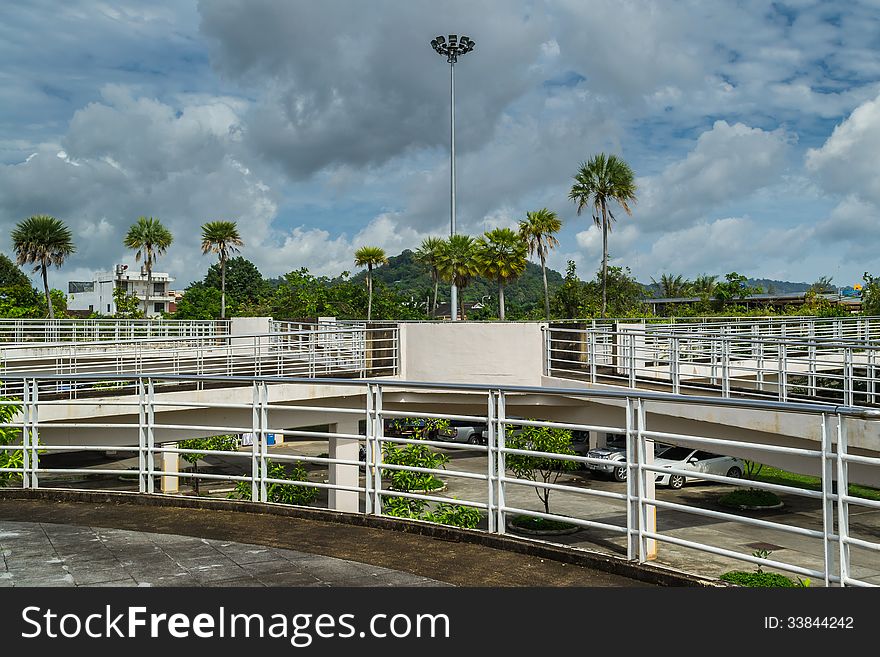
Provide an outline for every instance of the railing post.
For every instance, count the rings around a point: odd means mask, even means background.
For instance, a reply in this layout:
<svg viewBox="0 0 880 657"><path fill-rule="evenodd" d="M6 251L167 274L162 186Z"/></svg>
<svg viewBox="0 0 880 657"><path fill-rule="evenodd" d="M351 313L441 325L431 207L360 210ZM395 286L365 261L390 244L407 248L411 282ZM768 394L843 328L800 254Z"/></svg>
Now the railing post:
<svg viewBox="0 0 880 657"><path fill-rule="evenodd" d="M28 379L22 380L22 431L22 487L26 489L31 487L30 457L31 453L30 449L31 443L31 415L33 410L31 400L32 390Z"/></svg>
<svg viewBox="0 0 880 657"><path fill-rule="evenodd" d="M730 350L731 346L730 342L731 338L727 335L725 329L722 329L721 343L722 375L722 397L730 397Z"/></svg>
<svg viewBox="0 0 880 657"><path fill-rule="evenodd" d="M626 478L626 517L627 539L627 560L635 560L639 552L640 529L637 523L638 516L639 500L636 493L637 485L636 481L637 451L633 400L627 396L625 410L625 428L626 444L625 461L627 473Z"/></svg>
<svg viewBox="0 0 880 657"><path fill-rule="evenodd" d="M839 568L840 586L845 587L845 580L849 577L850 565L850 548L848 543L849 533L849 512L847 499L848 491L848 463L845 458L848 451L846 426L843 415L837 414L837 487L838 525L837 530L839 553Z"/></svg>
<svg viewBox="0 0 880 657"><path fill-rule="evenodd" d="M832 537L834 533L833 467L833 454L832 437L834 429L829 415L824 413L821 416L821 477L823 520L823 565L825 586L829 587L834 558L833 554Z"/></svg>
<svg viewBox="0 0 880 657"><path fill-rule="evenodd" d="M373 513L377 515L382 515L383 511L382 504L382 495L381 491L383 487L382 479L381 466L383 459L382 450L383 446L384 432L383 401L381 385L377 384L374 387L375 396L374 403L374 409L376 425L374 449L373 452L374 459L373 468Z"/></svg>
<svg viewBox="0 0 880 657"><path fill-rule="evenodd" d="M260 416L259 455L260 484L259 501L265 503L268 501L267 488L266 480L268 476L267 441L267 434L269 426L268 415L268 387L265 381L260 381L258 386L259 390Z"/></svg>
<svg viewBox="0 0 880 657"><path fill-rule="evenodd" d="M497 516L495 523L495 529L498 534L506 534L506 486L504 480L506 473L506 454L504 450L506 446L506 394L499 389L497 399L497 431L495 436L496 444L496 475L498 484L497 488L496 503Z"/></svg>
<svg viewBox="0 0 880 657"><path fill-rule="evenodd" d="M29 396L30 408L29 418L30 424L29 434L30 464L30 487L35 489L39 488L39 409L38 397L39 395L39 384L36 378L31 379L31 391Z"/></svg>
<svg viewBox="0 0 880 657"><path fill-rule="evenodd" d="M261 427L260 398L259 381L254 381L252 385L252 428L253 440L251 446L251 501L260 501L260 456L258 443L260 439Z"/></svg>
<svg viewBox="0 0 880 657"><path fill-rule="evenodd" d="M372 479L373 471L374 454L376 439L375 414L373 384L367 383L365 391L365 409L366 413L365 438L365 461L364 465L365 471L365 495L364 506L366 515L370 515L374 513L373 506L373 483Z"/></svg>
<svg viewBox="0 0 880 657"><path fill-rule="evenodd" d="M778 397L779 401L787 401L787 346L781 339L777 345L778 371Z"/></svg>
<svg viewBox="0 0 880 657"><path fill-rule="evenodd" d="M147 490L146 457L147 442L146 435L146 393L142 377L137 380L138 398L138 493L145 493Z"/></svg>
<svg viewBox="0 0 880 657"><path fill-rule="evenodd" d="M588 330L587 338L588 337L588 355L590 370L590 380L594 385L597 381L597 343L595 329Z"/></svg>
<svg viewBox="0 0 880 657"><path fill-rule="evenodd" d="M671 338L670 347L670 362L671 372L672 392L675 394L680 394L681 388L680 361L680 338L676 336Z"/></svg>
<svg viewBox="0 0 880 657"><path fill-rule="evenodd" d="M496 408L495 391L489 390L487 398L487 479L488 486L487 493L487 520L489 533L496 533L496 507L497 507L495 490L499 482L497 466L497 459L498 455L495 435L496 425Z"/></svg>
<svg viewBox="0 0 880 657"><path fill-rule="evenodd" d="M551 368L551 335L549 327L542 326L541 329L542 338L544 345L544 355L543 372L544 376L550 376Z"/></svg>
<svg viewBox="0 0 880 657"><path fill-rule="evenodd" d="M629 370L629 388L636 388L636 358L635 347L636 343L635 338L636 337L634 333L628 332L628 346L629 352L628 356Z"/></svg>
<svg viewBox="0 0 880 657"><path fill-rule="evenodd" d="M844 369L844 404L848 406L854 406L854 384L853 349L850 347L846 347L844 351L845 366Z"/></svg>
<svg viewBox="0 0 880 657"><path fill-rule="evenodd" d="M155 434L154 430L155 422L155 395L154 382L152 378L147 378L147 401L146 408L147 412L146 416L147 426L146 434L147 448L147 492L152 495L155 491L155 483L154 479L155 463ZM165 469L164 462L164 453L163 456L163 470Z"/></svg>

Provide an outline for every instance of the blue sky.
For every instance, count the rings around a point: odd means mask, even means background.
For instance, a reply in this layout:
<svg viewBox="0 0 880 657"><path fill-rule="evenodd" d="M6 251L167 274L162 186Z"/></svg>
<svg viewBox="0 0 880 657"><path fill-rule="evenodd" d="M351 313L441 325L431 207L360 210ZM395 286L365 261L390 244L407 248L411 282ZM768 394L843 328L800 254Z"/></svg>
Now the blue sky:
<svg viewBox="0 0 880 657"><path fill-rule="evenodd" d="M530 210L549 207L563 219L564 228L549 265L564 272L566 259L576 260L581 277L591 276L600 263L601 238L587 216L578 217L566 195L577 167L597 151L614 152L630 163L638 178L638 200L630 217L621 212L610 239L611 263L628 266L642 282L666 273L690 276L738 271L750 276L811 282L824 274L841 286L858 282L865 270L880 275L880 168L880 23L879 2L621 2L586 0L483 2L371 1L244 0L115 2L41 1L0 6L0 249L9 254L9 228L32 213L53 213L73 227L79 251L51 280L56 287L133 258L121 244L126 229L139 215L157 216L172 229L176 242L157 266L177 277L179 286L202 277L211 260L198 251L199 225L210 219L236 219L246 239L244 253L270 277L304 266L322 275L353 269L352 251L367 243L395 254L430 235L448 233L448 66L428 45L436 34L469 34L477 47L456 66L458 230L475 234L499 226L512 226Z"/></svg>

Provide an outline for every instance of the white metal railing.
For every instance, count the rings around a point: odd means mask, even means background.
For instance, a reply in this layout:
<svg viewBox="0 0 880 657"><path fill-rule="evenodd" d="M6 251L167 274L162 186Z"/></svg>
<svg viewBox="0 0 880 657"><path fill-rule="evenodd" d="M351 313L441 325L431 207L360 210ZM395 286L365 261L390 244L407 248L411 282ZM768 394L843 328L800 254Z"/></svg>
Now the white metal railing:
<svg viewBox="0 0 880 657"><path fill-rule="evenodd" d="M100 402L103 416L90 417L93 401L60 399L54 394L60 377L11 375L7 380L21 391L17 398L0 404L14 407L16 418L0 427L18 432L16 440L0 449L21 455L20 464L0 469L0 476L19 476L22 488L78 487L102 490L101 478L130 474L132 492L160 494L159 477L243 485L252 500L267 503L270 484L314 487L322 491L357 493L363 514L385 515L389 498L401 497L429 504L451 503L479 510L482 531L506 534L510 515L521 514L566 522L586 530L583 546L594 548L618 540L629 560L648 561L657 543L661 564L670 546L791 572L829 586L868 586L880 576L878 523L863 512L857 524L850 524L850 509L880 510L880 503L851 495L849 481L867 476L876 480L880 461L877 448L852 454L849 433L854 430L876 438L880 424L880 412L839 406L673 395L653 392L335 379L331 383L351 389L343 398L295 402L268 401L275 384L327 384L326 379L236 377L233 382L247 391L233 402L165 396L161 386L171 380L178 385L229 381L228 377L114 377L126 393ZM818 490L752 481L748 486L812 500L822 518L817 525L799 513L761 519L692 502L692 496L658 500L653 482L660 473L689 476L693 472L657 466L652 459L654 441L693 446L717 453L757 452L769 459L782 455L812 462L822 482ZM506 444L511 431L528 426L626 435L625 465L629 474L623 491L598 490L574 475L554 484L517 477L505 464L513 454L558 458L582 464L604 464L603 459L517 449ZM673 433L648 420L657 406L674 404L765 412L779 422L789 417L812 418L816 438L794 447L760 439L748 442L695 433ZM246 433L254 437L251 446L212 454L241 464L225 472L180 472L165 465L165 457L194 453L175 444L184 438ZM443 418L485 424L487 440L483 445L461 445L433 439L423 440L388 434L389 420L404 417ZM421 444L448 451L468 450L469 459L454 459L454 469L395 466L383 462L384 445ZM269 433L293 439L358 440L365 445L365 459L314 456L270 446ZM138 460L134 467L69 467L52 460L53 452L110 449ZM558 406L551 422L545 413L556 399L571 410L573 401L616 405L614 421L559 420ZM772 559L741 551L740 541L750 527L765 541L772 535L797 537L803 544ZM450 488L434 493L391 489L388 476L396 469L444 477ZM269 463L302 463L323 470L306 481L270 478ZM734 543L724 540L725 533L688 532L706 520L739 526ZM550 490L565 503L565 514L545 511L535 500L534 489ZM325 414L329 431L297 430L291 412L306 412L313 427L315 414ZM731 476L699 474L704 481L737 485ZM467 414L443 412L447 402L469 410ZM80 375L70 380L86 385L99 377ZM98 429L115 438L112 444L100 441ZM363 467L362 477L344 475ZM538 417L522 418L524 408ZM70 477L89 476L71 484ZM364 428L353 430L358 419ZM416 411L409 406L416 396Z"/></svg>
<svg viewBox="0 0 880 657"><path fill-rule="evenodd" d="M398 345L399 330L393 326L385 328L348 326L292 324L277 324L277 332L252 334L229 334L193 337L159 337L135 339L31 344L27 343L0 347L0 370L4 373L89 374L169 374L266 376L392 376L398 373L399 350ZM66 390L77 391L80 387L70 384L62 384Z"/></svg>
<svg viewBox="0 0 880 657"><path fill-rule="evenodd" d="M162 319L144 320L90 319L0 319L0 344L79 342L110 341L162 338L202 338L228 334L230 322L226 320L168 320Z"/></svg>
<svg viewBox="0 0 880 657"><path fill-rule="evenodd" d="M643 326L634 325L600 326L594 328L550 328L545 331L545 374L586 380L594 384L624 385L628 387L663 386L676 393L719 394L725 397L768 397L783 401L805 399L852 406L874 406L880 403L880 391L875 378L880 361L880 341L876 339L877 323L854 322L850 324L782 324L783 333L766 334L754 325L720 325L714 330L677 330L663 325Z"/></svg>

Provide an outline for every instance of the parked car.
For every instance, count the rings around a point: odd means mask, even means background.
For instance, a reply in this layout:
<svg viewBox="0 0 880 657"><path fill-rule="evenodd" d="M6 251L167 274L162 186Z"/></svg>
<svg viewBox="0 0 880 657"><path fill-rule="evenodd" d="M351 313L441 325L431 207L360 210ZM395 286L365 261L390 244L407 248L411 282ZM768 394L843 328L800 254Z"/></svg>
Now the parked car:
<svg viewBox="0 0 880 657"><path fill-rule="evenodd" d="M700 479L699 474L704 473L740 478L743 474L745 467L743 461L739 458L721 455L681 446L671 446L655 459L655 465L659 467L672 468L694 472L693 475L657 474L655 480L656 484L668 486L673 489L680 489L687 481Z"/></svg>
<svg viewBox="0 0 880 657"><path fill-rule="evenodd" d="M585 455L592 458L607 460L607 464L600 464L590 463L586 464L586 469L608 475L616 481L621 482L625 481L627 477L626 456L626 440L624 434L608 434L605 446L588 450ZM655 442L654 449L655 458L662 454L672 446Z"/></svg>
<svg viewBox="0 0 880 657"><path fill-rule="evenodd" d="M486 423L475 423L471 422L450 420L448 428L440 429L437 433L437 439L443 441L472 444L486 444L488 436Z"/></svg>

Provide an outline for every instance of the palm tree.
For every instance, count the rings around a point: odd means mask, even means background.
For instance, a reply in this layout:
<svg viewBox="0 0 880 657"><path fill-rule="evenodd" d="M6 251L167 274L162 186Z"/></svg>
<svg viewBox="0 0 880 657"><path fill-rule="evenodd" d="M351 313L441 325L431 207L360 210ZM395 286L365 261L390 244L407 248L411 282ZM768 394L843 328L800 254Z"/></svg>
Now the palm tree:
<svg viewBox="0 0 880 657"><path fill-rule="evenodd" d="M226 298L225 293L225 279L226 263L230 254L238 253L244 243L238 231L236 221L212 221L202 225L202 245L203 255L212 252L218 254L221 272L221 319L225 319Z"/></svg>
<svg viewBox="0 0 880 657"><path fill-rule="evenodd" d="M592 214L595 224L603 230L602 282L602 297L601 316L605 317L607 290L608 233L611 229L611 223L615 218L608 206L611 201L616 201L627 213L631 214L629 204L636 201L636 189L634 173L627 163L614 155L599 154L594 156L586 163L582 164L574 178L575 182L570 191L569 198L577 204L578 216L587 205L592 205Z"/></svg>
<svg viewBox="0 0 880 657"><path fill-rule="evenodd" d="M60 268L68 255L75 253L76 248L72 241L71 231L61 220L47 215L34 215L18 223L11 233L13 244L17 257L17 265L34 264L33 272L41 272L47 304L49 319L55 319L47 277L47 270L50 265Z"/></svg>
<svg viewBox="0 0 880 657"><path fill-rule="evenodd" d="M504 284L515 279L525 271L527 260L527 247L516 232L509 228L497 228L485 233L483 238L477 241L477 259L481 272L485 277L498 282L499 302L499 320L505 320L505 309Z"/></svg>
<svg viewBox="0 0 880 657"><path fill-rule="evenodd" d="M124 239L124 245L128 248L136 250L136 261L144 260L144 267L147 272L147 289L144 299L144 316L149 317L149 300L152 290L152 268L159 255L164 255L173 241L173 234L161 223L160 219L149 218L141 216L129 229Z"/></svg>
<svg viewBox="0 0 880 657"><path fill-rule="evenodd" d="M709 298L713 296L717 282L717 275L711 275L703 274L695 278L691 285L692 290L695 294Z"/></svg>
<svg viewBox="0 0 880 657"><path fill-rule="evenodd" d="M433 303L431 309L431 315L433 318L437 307L437 300L440 277L437 267L438 253L445 241L441 238L432 236L424 239L415 253L416 260L430 269L431 278L433 286Z"/></svg>
<svg viewBox="0 0 880 657"><path fill-rule="evenodd" d="M658 287L662 298L675 298L688 296L693 290L693 284L681 275L662 274L659 281L651 278L653 284Z"/></svg>
<svg viewBox="0 0 880 657"><path fill-rule="evenodd" d="M373 293L372 278L372 273L373 267L389 263L384 250L378 247L364 246L355 252L355 265L359 267L367 266L367 272L366 279L368 291L368 312L367 321L371 320L372 297Z"/></svg>
<svg viewBox="0 0 880 657"><path fill-rule="evenodd" d="M548 251L559 244L558 240L553 236L562 228L562 222L554 212L545 208L532 212L527 212L526 219L519 222L519 232L521 239L525 241L530 254L537 253L541 264L544 290L545 312L548 321L550 317L550 307L546 268L546 258Z"/></svg>
<svg viewBox="0 0 880 657"><path fill-rule="evenodd" d="M441 279L455 285L463 292L473 277L479 273L480 269L476 256L477 252L475 239L467 235L455 234L443 243L438 253L437 266ZM463 294L459 295L461 316L464 317L464 311Z"/></svg>

